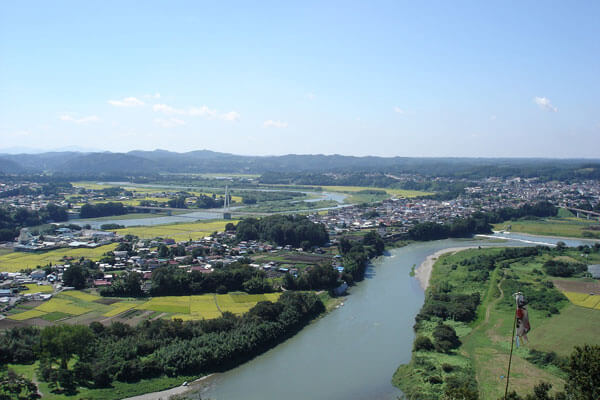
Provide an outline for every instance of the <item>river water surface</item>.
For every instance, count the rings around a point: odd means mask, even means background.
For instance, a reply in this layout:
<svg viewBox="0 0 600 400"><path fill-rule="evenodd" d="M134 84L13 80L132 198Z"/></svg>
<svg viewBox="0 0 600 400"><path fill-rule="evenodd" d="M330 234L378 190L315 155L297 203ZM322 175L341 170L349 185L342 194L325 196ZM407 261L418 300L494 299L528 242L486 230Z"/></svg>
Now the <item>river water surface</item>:
<svg viewBox="0 0 600 400"><path fill-rule="evenodd" d="M409 276L412 265L419 266L429 254L447 248L469 246L523 246L539 244L552 244L561 240L572 246L583 243L578 240L555 239L546 237L512 235L511 240L501 242L497 240L455 239L417 243L391 251L388 255L375 260L368 270L366 279L351 289L343 306L311 324L283 344L228 372L214 375L202 383L191 396L219 400L267 400L284 399L289 400L326 399L330 400L397 399L402 393L391 384L392 375L399 365L410 361L412 345L414 339L413 326L415 317L424 301L424 293L416 279Z"/></svg>

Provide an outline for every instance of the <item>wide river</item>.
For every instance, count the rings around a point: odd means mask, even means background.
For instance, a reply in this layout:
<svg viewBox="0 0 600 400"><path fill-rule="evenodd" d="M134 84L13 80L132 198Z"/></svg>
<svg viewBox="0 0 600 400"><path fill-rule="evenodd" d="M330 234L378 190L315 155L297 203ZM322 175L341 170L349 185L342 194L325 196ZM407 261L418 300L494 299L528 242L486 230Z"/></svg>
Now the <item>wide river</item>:
<svg viewBox="0 0 600 400"><path fill-rule="evenodd" d="M409 362L414 335L413 331L414 319L424 300L424 293L417 280L409 276L412 265L419 266L429 254L447 248L469 246L525 246L539 244L553 244L560 240L571 246L590 242L515 234L510 234L507 241L480 239L453 239L417 243L391 251L388 255L376 259L368 270L366 279L351 289L343 306L311 324L286 342L241 366L222 374L216 374L202 382L190 396L194 398L221 400L291 400L324 399L330 400L397 399L402 393L391 384L392 375L400 364Z"/></svg>

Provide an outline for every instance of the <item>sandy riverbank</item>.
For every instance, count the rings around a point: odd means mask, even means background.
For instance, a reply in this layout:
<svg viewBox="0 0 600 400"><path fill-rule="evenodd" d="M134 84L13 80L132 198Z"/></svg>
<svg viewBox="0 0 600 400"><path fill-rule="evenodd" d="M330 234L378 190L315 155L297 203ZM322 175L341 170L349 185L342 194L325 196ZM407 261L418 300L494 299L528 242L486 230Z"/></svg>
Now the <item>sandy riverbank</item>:
<svg viewBox="0 0 600 400"><path fill-rule="evenodd" d="M473 248L477 248L477 246L468 246L464 247L458 247L443 249L436 252L428 256L415 271L415 277L419 282L424 291L429 286L429 282L431 275L433 266L439 257L444 254L449 253L453 253L459 251Z"/></svg>
<svg viewBox="0 0 600 400"><path fill-rule="evenodd" d="M171 396L183 394L191 390L196 389L195 385L206 379L210 377L215 374L211 374L200 378L190 383L186 386L181 385L173 388L157 392L153 392L124 399L125 400L168 400Z"/></svg>

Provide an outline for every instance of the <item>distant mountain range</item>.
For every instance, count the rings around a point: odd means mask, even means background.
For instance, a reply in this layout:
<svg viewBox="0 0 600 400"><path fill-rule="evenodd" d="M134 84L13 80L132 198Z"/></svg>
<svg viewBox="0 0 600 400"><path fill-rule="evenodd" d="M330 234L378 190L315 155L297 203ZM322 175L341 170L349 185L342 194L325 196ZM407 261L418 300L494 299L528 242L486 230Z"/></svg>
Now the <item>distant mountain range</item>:
<svg viewBox="0 0 600 400"><path fill-rule="evenodd" d="M159 173L253 173L260 174L269 171L292 173L300 172L355 171L382 171L396 173L422 173L434 175L446 175L450 170L454 174L483 168L502 169L518 175L519 169L539 168L543 170L590 168L594 170L600 169L600 161L585 159L528 159L444 158L377 157L373 156L360 157L336 155L295 155L269 156L246 156L202 150L180 153L163 150L145 151L136 150L125 153L64 151L33 154L12 154L0 153L0 172L12 174L17 173L38 173L43 172L70 175L92 176L99 175L151 175Z"/></svg>

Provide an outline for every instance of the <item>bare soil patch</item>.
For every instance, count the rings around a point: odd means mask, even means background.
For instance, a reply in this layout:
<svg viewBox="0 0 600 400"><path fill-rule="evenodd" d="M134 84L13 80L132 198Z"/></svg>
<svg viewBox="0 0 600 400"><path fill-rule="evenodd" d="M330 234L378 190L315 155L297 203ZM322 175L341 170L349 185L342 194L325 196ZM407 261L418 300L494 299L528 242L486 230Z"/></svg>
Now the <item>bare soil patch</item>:
<svg viewBox="0 0 600 400"><path fill-rule="evenodd" d="M311 263L319 263L324 261L329 260L329 257L313 255L287 255L286 254L285 259L291 261L289 262Z"/></svg>
<svg viewBox="0 0 600 400"><path fill-rule="evenodd" d="M108 298L100 298L102 299L94 300L94 302L105 305L110 305L115 303L121 301L120 299Z"/></svg>
<svg viewBox="0 0 600 400"><path fill-rule="evenodd" d="M553 282L557 288L563 291L589 294L591 293L600 294L600 282L580 282L574 281L554 280Z"/></svg>

